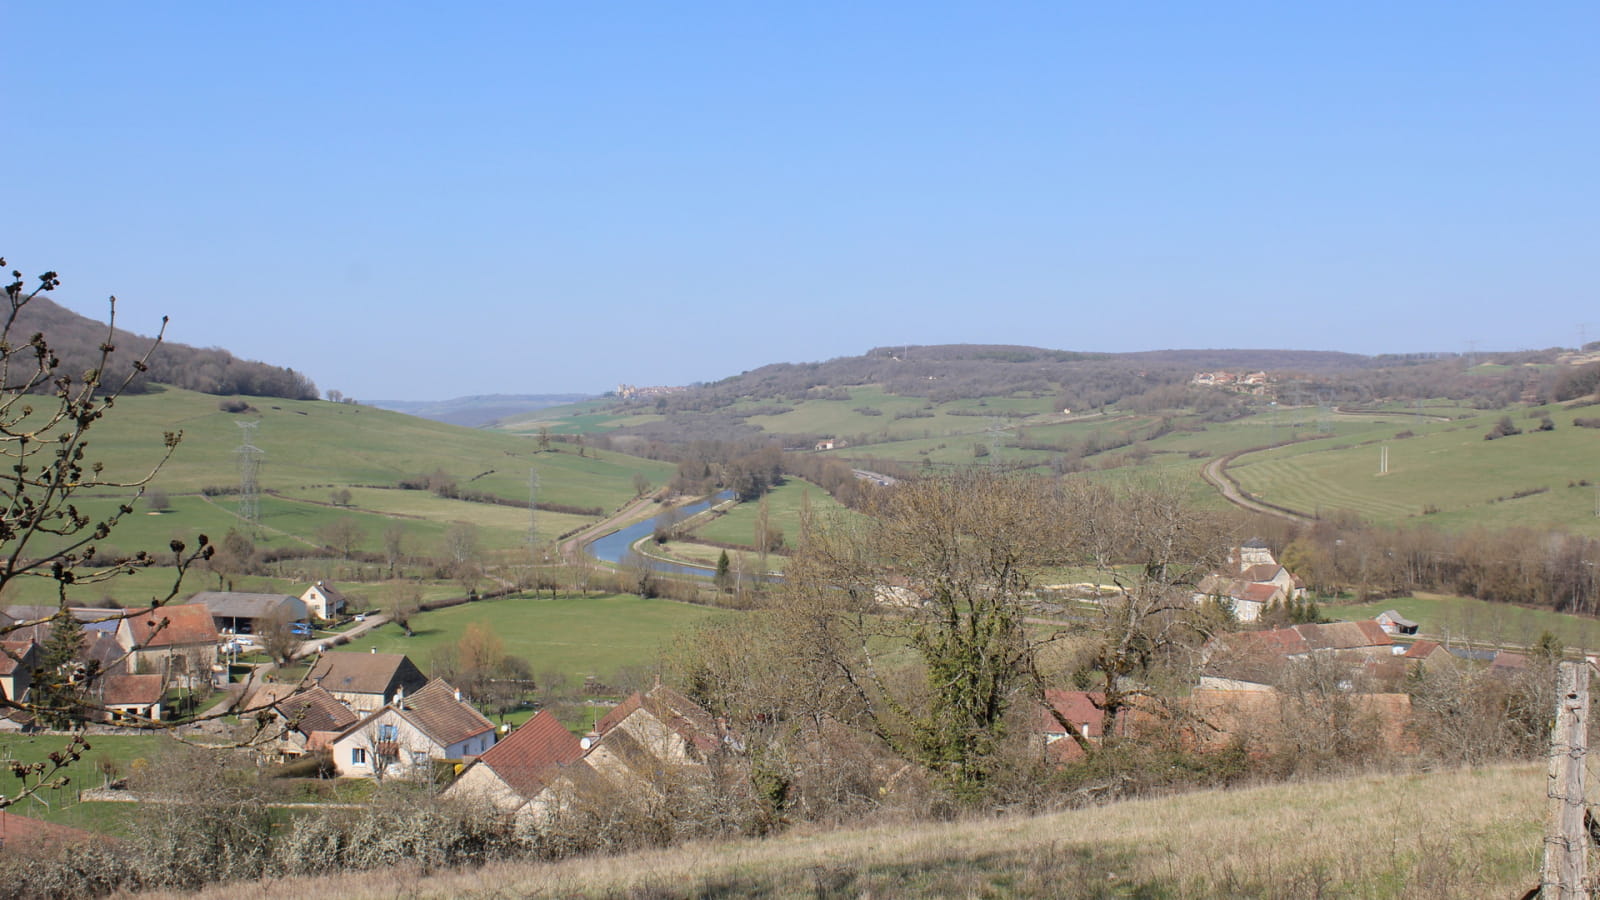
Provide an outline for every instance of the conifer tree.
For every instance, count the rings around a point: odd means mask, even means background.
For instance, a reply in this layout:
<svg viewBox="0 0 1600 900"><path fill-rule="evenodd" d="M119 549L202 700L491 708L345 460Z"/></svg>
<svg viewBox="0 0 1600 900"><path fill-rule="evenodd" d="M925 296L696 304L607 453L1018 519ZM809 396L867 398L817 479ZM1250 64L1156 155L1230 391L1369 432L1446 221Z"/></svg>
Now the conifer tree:
<svg viewBox="0 0 1600 900"><path fill-rule="evenodd" d="M64 608L51 619L49 635L41 647L41 653L32 688L41 718L48 727L56 729L68 728L81 721L82 685L85 679L84 665L80 658L84 642L83 626Z"/></svg>

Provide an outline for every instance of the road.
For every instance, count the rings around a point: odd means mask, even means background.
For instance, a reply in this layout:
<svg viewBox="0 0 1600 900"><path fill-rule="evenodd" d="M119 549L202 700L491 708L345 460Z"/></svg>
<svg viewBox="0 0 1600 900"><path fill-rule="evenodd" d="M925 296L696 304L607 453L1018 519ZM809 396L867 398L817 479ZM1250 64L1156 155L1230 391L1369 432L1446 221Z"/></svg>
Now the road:
<svg viewBox="0 0 1600 900"><path fill-rule="evenodd" d="M1226 475L1224 470L1231 457L1225 456L1210 461L1201 471L1205 480L1221 493L1228 502L1247 510L1277 517L1298 523L1309 523L1315 521L1310 517L1267 506L1244 496Z"/></svg>

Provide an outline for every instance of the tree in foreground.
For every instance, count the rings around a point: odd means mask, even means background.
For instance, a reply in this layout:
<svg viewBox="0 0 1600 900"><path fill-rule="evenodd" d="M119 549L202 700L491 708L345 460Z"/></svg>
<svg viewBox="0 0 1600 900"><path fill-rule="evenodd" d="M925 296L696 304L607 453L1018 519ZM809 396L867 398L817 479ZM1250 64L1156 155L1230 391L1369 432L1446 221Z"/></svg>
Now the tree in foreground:
<svg viewBox="0 0 1600 900"><path fill-rule="evenodd" d="M1159 483L1113 488L977 469L950 476L912 481L880 494L864 516L806 523L799 550L789 563L782 592L766 615L779 639L769 650L787 658L763 667L732 656L719 661L703 653L685 668L697 695L736 718L741 704L725 684L769 681L781 673L782 687L762 687L783 709L754 715L761 722L829 719L866 731L899 757L933 774L957 797L983 797L1010 768L1027 729L1016 724L1039 714L1047 687L1092 686L1108 735L1141 698L1163 695L1164 673L1181 671L1206 635L1205 620L1192 603L1193 583L1213 565L1227 543L1210 521L1190 509L1181 491ZM1094 604L1051 605L1040 598L1035 586L1068 566L1095 571L1096 583L1114 588ZM1079 723L1063 723L1090 755L1103 749L1085 740Z"/></svg>
<svg viewBox="0 0 1600 900"><path fill-rule="evenodd" d="M18 317L31 302L60 285L56 272L45 272L30 291L19 272L13 270L0 320L0 459L0 593L14 583L32 579L48 583L59 611L45 618L12 623L0 629L0 637L39 625L51 625L39 690L27 699L0 698L0 709L58 726L75 727L104 712L91 699L99 669L70 661L75 644L82 642L81 626L68 610L74 593L155 562L148 552L105 559L96 550L137 501L176 448L182 435L166 433L146 466L132 474L112 476L104 461L90 458L88 435L132 382L148 369L148 357L161 343L160 333L145 355L131 361L120 375L109 372L115 350L115 299L96 363L85 372L67 372L43 335L18 333ZM43 788L66 783L62 771L90 748L79 732L47 763L11 765L19 785L13 793L0 797L0 809ZM151 605L158 607L176 597L182 575L192 563L211 556L209 541L202 535L193 551L177 538L169 545L177 575L170 591ZM108 490L126 498L103 516L83 512L88 496ZM108 609L101 621L113 621L129 614Z"/></svg>
<svg viewBox="0 0 1600 900"><path fill-rule="evenodd" d="M869 730L898 754L933 771L958 794L976 794L990 778L1009 709L1033 690L1033 661L1040 639L1026 627L1026 604L1039 571L1066 562L1068 553L1061 491L1057 482L974 470L951 477L912 482L881 495L869 520L845 519L813 524L787 570L780 616L814 688L840 702L834 713Z"/></svg>

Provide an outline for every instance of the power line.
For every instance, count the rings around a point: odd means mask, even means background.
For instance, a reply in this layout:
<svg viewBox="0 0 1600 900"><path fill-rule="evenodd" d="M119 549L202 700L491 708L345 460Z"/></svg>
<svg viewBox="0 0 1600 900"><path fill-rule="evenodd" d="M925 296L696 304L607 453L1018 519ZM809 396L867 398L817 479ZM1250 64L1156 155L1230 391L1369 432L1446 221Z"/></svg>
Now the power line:
<svg viewBox="0 0 1600 900"><path fill-rule="evenodd" d="M260 424L260 420L235 422L241 430L241 444L235 451L238 461L240 476L238 515L252 528L259 524L258 472L264 452L253 444L255 430Z"/></svg>

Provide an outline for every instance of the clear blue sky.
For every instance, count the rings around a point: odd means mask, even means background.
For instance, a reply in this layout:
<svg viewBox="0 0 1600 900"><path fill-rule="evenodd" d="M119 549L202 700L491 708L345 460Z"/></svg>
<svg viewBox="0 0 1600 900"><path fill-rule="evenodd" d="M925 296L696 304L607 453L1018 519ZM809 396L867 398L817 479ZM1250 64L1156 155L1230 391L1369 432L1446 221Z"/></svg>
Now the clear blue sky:
<svg viewBox="0 0 1600 900"><path fill-rule="evenodd" d="M770 362L827 359L893 343L1012 343L1081 350L1272 346L1366 352L1546 347L1599 338L1600 3L1422 3L797 3L422 4L20 3L7 7L5 214L0 253L27 272L62 271L60 300L91 315L115 292L125 326L149 333L166 313L172 338L289 366L362 399L436 399L465 394L603 391L619 383L705 382Z"/></svg>

